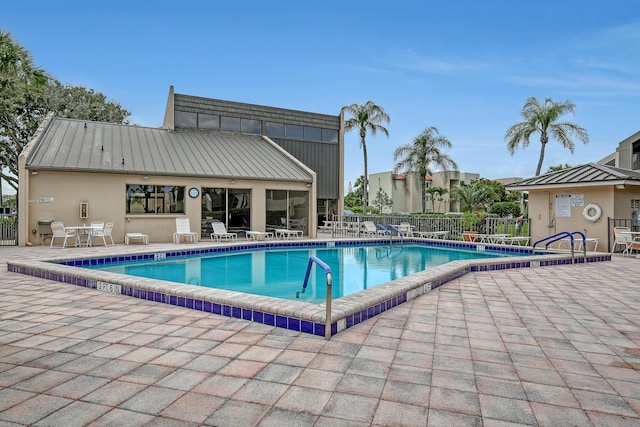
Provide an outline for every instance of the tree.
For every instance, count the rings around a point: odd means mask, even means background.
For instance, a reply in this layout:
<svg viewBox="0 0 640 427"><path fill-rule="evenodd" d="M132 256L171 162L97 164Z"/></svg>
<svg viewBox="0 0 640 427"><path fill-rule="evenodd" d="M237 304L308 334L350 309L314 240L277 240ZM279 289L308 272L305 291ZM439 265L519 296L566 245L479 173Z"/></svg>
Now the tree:
<svg viewBox="0 0 640 427"><path fill-rule="evenodd" d="M430 127L423 130L419 135L414 138L413 142L397 148L394 152L394 158L397 162L394 168L394 174L401 170L414 171L418 172L418 179L421 186L422 208L422 213L426 212L426 175L432 173L432 166L445 170L450 169L457 170L457 164L447 155L440 150L443 148L451 148L452 144L447 138L438 134L438 130L434 127Z"/></svg>
<svg viewBox="0 0 640 427"><path fill-rule="evenodd" d="M49 86L47 94L47 101L48 109L53 112L56 117L113 123L129 124L127 118L131 113L116 103L108 100L106 96L99 92L79 86L63 85L55 79Z"/></svg>
<svg viewBox="0 0 640 427"><path fill-rule="evenodd" d="M459 187L455 187L452 191L461 204L461 210L464 212L469 212L476 209L486 209L489 204L495 200L496 196L492 188L481 181L476 180L467 185L463 185Z"/></svg>
<svg viewBox="0 0 640 427"><path fill-rule="evenodd" d="M354 104L342 107L342 112L352 116L345 120L345 130L350 131L356 128L359 132L360 140L360 146L363 150L364 162L363 202L363 212L367 213L368 193L368 168L366 138L367 132L370 132L372 136L376 135L378 131L382 132L388 137L390 132L383 126L390 123L390 118L383 109L371 101L367 101L364 105Z"/></svg>
<svg viewBox="0 0 640 427"><path fill-rule="evenodd" d="M392 202L390 197L389 196L384 190L380 189L379 189L373 202L373 207L379 211L377 212L382 212L383 208L392 206Z"/></svg>
<svg viewBox="0 0 640 427"><path fill-rule="evenodd" d="M508 152L512 155L520 143L525 148L529 145L531 134L540 133L541 150L535 175L539 176L543 164L545 148L551 136L557 140L563 147L569 149L573 155L575 148L573 137L578 137L584 144L588 143L588 134L586 130L576 124L568 122L557 123L558 118L567 113L574 113L575 105L568 100L560 103L548 98L541 105L535 97L531 97L526 101L521 114L525 120L512 126L506 131L504 139L506 140Z"/></svg>
<svg viewBox="0 0 640 427"><path fill-rule="evenodd" d="M4 180L17 191L17 158L24 145L18 142L23 139L27 140L34 133L40 121L34 116L47 114L45 110L41 108L42 95L47 83L48 77L43 70L35 66L29 52L14 41L9 33L0 31L0 182ZM33 110L37 111L36 115L32 114ZM5 173L6 169L12 173Z"/></svg>
<svg viewBox="0 0 640 427"><path fill-rule="evenodd" d="M550 166L547 171L548 172L552 172L559 171L565 169L571 168L572 166L567 163L564 164L564 166L561 162L560 164L554 166Z"/></svg>
<svg viewBox="0 0 640 427"><path fill-rule="evenodd" d="M448 193L448 189L443 187L428 187L425 192L431 196L432 202L432 211L436 212L435 208L435 204L436 198L439 202L439 207L437 212L440 212L440 208L442 200L443 200L442 196Z"/></svg>
<svg viewBox="0 0 640 427"><path fill-rule="evenodd" d="M71 118L82 120L101 121L115 123L129 123L125 120L131 113L114 102L110 101L102 94L86 88L64 85L49 76L42 70L34 66L29 52L17 44L8 33L0 32L0 180L4 180L17 191L18 187L18 157L48 113L51 112L58 117Z"/></svg>
<svg viewBox="0 0 640 427"><path fill-rule="evenodd" d="M363 191L362 186L364 181L364 177L360 176L356 181L354 186L353 191L351 191L345 196L344 201L345 208L352 210L359 210L361 207Z"/></svg>

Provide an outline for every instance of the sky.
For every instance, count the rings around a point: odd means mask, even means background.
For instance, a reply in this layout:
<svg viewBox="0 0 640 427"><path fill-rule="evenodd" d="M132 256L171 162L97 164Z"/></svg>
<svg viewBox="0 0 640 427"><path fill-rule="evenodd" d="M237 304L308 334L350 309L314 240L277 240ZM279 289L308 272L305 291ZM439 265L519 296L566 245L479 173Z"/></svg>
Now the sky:
<svg viewBox="0 0 640 427"><path fill-rule="evenodd" d="M587 145L578 140L573 154L553 140L547 144L542 171L559 164L578 165L599 160L614 152L619 142L640 130L640 0L520 0L379 1L333 0L313 1L143 1L101 0L63 1L4 1L0 15L0 30L11 33L15 41L30 51L35 64L63 83L95 89L131 112L130 123L159 128L163 121L169 87L173 85L176 93L335 115L344 105L374 101L391 117L388 139L382 134L367 137L369 174L392 170L396 164L393 153L397 147L410 143L424 129L432 126L451 141L452 149L444 151L456 162L461 172L479 173L483 178L533 177L540 152L539 136L534 135L528 147L509 155L503 135L510 126L522 120L522 108L529 97L575 103L575 112L559 119L585 127L590 137ZM345 190L364 172L364 160L357 132L345 134Z"/></svg>

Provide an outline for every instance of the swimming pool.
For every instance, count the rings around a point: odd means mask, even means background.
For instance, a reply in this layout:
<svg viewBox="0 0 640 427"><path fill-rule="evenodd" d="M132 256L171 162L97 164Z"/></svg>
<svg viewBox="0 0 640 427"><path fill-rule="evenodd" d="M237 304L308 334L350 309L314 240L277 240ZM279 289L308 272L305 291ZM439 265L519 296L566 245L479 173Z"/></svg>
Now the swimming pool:
<svg viewBox="0 0 640 427"><path fill-rule="evenodd" d="M327 264L332 270L332 297L336 299L431 268L454 261L502 257L508 256L504 252L490 251L479 252L474 250L436 247L413 244L387 245L310 248L263 249L219 254L210 254L169 259L126 262L92 266L87 268L129 275L266 296L315 303L324 303L326 299L326 279L324 270L317 268L313 270L305 293L301 290L310 257L315 256Z"/></svg>
<svg viewBox="0 0 640 427"><path fill-rule="evenodd" d="M571 255L566 253L537 254L532 257L530 248L452 241L405 238L404 241L427 246L477 251L498 251L510 255L509 257L454 261L394 280L335 300L329 311L324 304L315 304L225 290L207 288L90 269L83 267L142 260L159 260L198 255L229 253L258 249L325 248L359 245L367 247L389 244L389 239L317 240L266 242L240 242L222 245L207 244L189 245L168 244L151 247L108 247L102 255L65 257L36 260L12 260L7 262L8 271L140 299L187 308L329 338L339 332L356 325L468 273L515 268L543 267L573 263ZM577 262L611 261L611 253L591 253ZM394 245L402 244L395 239Z"/></svg>

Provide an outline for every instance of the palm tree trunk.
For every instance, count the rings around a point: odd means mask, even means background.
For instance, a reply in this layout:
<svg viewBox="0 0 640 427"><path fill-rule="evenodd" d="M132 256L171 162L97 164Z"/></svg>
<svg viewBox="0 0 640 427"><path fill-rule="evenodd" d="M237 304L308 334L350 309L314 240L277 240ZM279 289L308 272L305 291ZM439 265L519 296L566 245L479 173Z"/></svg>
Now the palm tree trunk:
<svg viewBox="0 0 640 427"><path fill-rule="evenodd" d="M365 138L364 136L361 136L361 144L363 149L364 161L364 168L363 191L363 214L367 215L368 193L368 173L367 152Z"/></svg>
<svg viewBox="0 0 640 427"><path fill-rule="evenodd" d="M537 167L535 176L539 176L540 174L544 158L544 155L546 143L542 142L541 143L541 147L539 159Z"/></svg>

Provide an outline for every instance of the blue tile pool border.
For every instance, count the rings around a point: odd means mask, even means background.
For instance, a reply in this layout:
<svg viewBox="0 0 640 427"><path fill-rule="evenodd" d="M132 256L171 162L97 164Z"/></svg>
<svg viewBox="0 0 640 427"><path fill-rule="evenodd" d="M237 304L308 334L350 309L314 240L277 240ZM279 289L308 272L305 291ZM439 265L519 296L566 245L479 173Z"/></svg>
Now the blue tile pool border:
<svg viewBox="0 0 640 427"><path fill-rule="evenodd" d="M192 289L197 287L86 269L81 267L142 260L157 260L206 254L221 254L241 251L266 249L362 246L389 244L389 239L372 239L368 240L330 240L266 242L209 247L80 258L8 262L8 271L155 302L177 306L319 336L325 336L325 323L324 304L313 304L204 288L200 291ZM568 253L546 253L532 256L530 247L481 244L441 240L405 239L404 243L468 250L501 252L514 256L464 261L456 261L402 278L352 295L334 300L331 318L331 335L356 325L468 273L519 268L544 267L576 263L610 261L611 253L592 253L572 259ZM395 240L394 245L403 244ZM296 306L282 309L288 305Z"/></svg>

